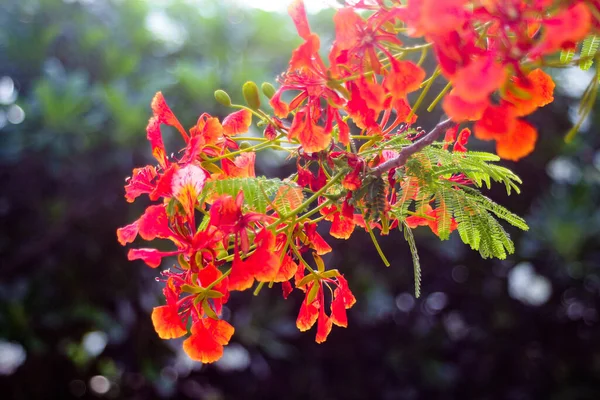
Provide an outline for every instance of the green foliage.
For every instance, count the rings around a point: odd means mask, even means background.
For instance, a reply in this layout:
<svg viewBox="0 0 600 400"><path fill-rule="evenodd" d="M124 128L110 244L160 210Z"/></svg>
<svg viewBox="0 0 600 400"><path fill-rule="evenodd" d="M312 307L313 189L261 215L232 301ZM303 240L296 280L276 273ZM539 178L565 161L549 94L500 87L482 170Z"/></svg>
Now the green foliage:
<svg viewBox="0 0 600 400"><path fill-rule="evenodd" d="M563 49L560 54L560 62L564 64L570 63L571 62L573 58L575 53L574 49L570 48L571 49Z"/></svg>
<svg viewBox="0 0 600 400"><path fill-rule="evenodd" d="M411 253L413 263L414 271L415 297L419 299L421 292L421 269L419 257L417 250L416 244L412 230L406 223L403 223L403 227L405 240L408 242Z"/></svg>
<svg viewBox="0 0 600 400"><path fill-rule="evenodd" d="M298 185L292 182L285 182L275 178L256 177L258 178L232 178L214 181L207 183L201 195L206 199L216 195L221 195L226 194L235 198L241 190L244 194L244 201L246 206L249 210L261 213L265 213L269 206L273 207L281 213L286 214L293 210L304 199L301 190Z"/></svg>
<svg viewBox="0 0 600 400"><path fill-rule="evenodd" d="M600 37L594 35L590 35L583 40L580 56L582 60L579 67L583 70L587 70L591 67L593 63L593 59L597 52L600 45Z"/></svg>
<svg viewBox="0 0 600 400"><path fill-rule="evenodd" d="M438 212L436 216L439 239L445 240L449 238L453 217L457 224L457 229L462 241L474 250L478 250L483 258L495 257L501 259L514 252L514 247L509 235L499 223L498 218L522 230L528 230L526 222L520 217L480 193L479 188L490 188L493 182L503 183L508 193L519 191L520 178L510 170L494 163L499 162L499 157L493 154L481 152L449 152L437 143L412 156L407 162L403 172L396 177L404 183L398 191L397 201L392 207L391 212L402 221L411 215L421 215L426 205L432 205ZM379 145L384 148L400 151L407 145L399 140L390 140ZM418 258L409 235L405 231L405 236L410 245L417 272ZM464 185L464 177L472 182L472 186ZM462 180L451 179L463 176ZM424 218L433 218L423 215Z"/></svg>
<svg viewBox="0 0 600 400"><path fill-rule="evenodd" d="M593 34L586 37L581 43L579 55L579 60L576 61L582 70L589 70L593 64L595 58L600 46L600 37ZM560 54L560 62L564 64L572 63L576 49L577 48L563 49Z"/></svg>

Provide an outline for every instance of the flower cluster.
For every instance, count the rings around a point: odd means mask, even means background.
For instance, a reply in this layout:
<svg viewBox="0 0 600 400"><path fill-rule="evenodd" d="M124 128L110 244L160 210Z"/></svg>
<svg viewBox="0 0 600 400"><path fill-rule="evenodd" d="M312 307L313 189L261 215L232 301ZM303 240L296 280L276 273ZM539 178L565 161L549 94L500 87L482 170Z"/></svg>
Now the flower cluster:
<svg viewBox="0 0 600 400"><path fill-rule="evenodd" d="M147 241L166 239L171 246L129 249L128 260L141 260L154 269L169 261L174 267L161 272L166 304L153 309L152 321L160 338L171 339L189 335L182 346L191 359L209 363L219 359L235 330L221 315L231 293L280 283L285 299L295 288L305 294L297 318L297 328L304 332L317 323L316 342L325 341L333 325L347 327L347 311L356 301L341 271L326 268L322 256L332 251L319 228L327 220L331 237L346 240L359 228L369 234L385 264L390 265L378 246L375 232L386 236L394 227L404 231L418 272L418 260L411 229L425 225L442 240L457 229L463 241L486 256L504 257L514 249L507 234L492 215L525 230L524 221L478 193L477 189L491 180L503 182L509 191L521 181L507 169L492 165L496 156L468 152L466 146L472 130L476 138L496 141L498 156L516 161L533 151L538 132L523 117L553 101L554 82L541 68L546 56L573 46L598 26L596 2L545 0L520 1L416 0L387 2L360 0L339 9L334 16L335 38L325 61L321 56L320 37L311 30L302 0L294 0L288 10L303 43L293 51L287 70L279 78L279 89L264 83L262 89L274 113L263 111L257 85L248 81L242 89L247 105L235 105L224 91L215 92L216 100L237 110L221 120L205 113L186 131L159 93L153 98L147 135L157 164L135 169L124 190L128 203L145 194L153 202L139 219L117 231L118 241L124 246L139 237ZM296 161L296 172L285 181L255 177L256 153L266 149L285 151ZM440 102L449 118L428 132L414 126L417 112L434 81L444 76L449 82L430 108ZM169 157L163 141L161 125L173 126L185 142L179 152ZM421 66L431 51L438 65L429 77ZM264 129L263 137L246 136L255 122ZM258 141L257 145L240 144L247 140Z"/></svg>

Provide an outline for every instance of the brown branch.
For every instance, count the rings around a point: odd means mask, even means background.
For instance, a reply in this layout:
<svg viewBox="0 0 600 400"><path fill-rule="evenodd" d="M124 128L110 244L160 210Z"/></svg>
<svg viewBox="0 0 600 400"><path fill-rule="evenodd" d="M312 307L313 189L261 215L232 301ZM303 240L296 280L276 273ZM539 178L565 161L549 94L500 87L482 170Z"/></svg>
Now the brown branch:
<svg viewBox="0 0 600 400"><path fill-rule="evenodd" d="M448 119L447 119L437 124L432 130L423 137L410 145L401 150L397 157L386 161L371 170L371 174L380 175L394 168L397 168L405 165L410 156L420 151L424 148L430 145L438 139L440 135L456 123Z"/></svg>

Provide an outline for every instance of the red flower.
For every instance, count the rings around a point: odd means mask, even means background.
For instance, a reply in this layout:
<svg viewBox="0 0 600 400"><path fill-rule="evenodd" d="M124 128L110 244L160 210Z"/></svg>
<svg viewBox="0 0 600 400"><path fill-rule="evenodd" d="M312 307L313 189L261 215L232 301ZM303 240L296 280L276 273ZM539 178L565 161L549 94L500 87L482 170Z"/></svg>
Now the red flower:
<svg viewBox="0 0 600 400"><path fill-rule="evenodd" d="M220 359L223 354L223 346L228 344L234 332L234 328L227 322L223 320L217 320L210 318L205 318L198 321L192 326L191 331L192 335L183 342L183 348L187 355L193 360L205 363L211 363Z"/></svg>
<svg viewBox="0 0 600 400"><path fill-rule="evenodd" d="M167 104L161 92L157 92L152 101L151 106L154 116L154 117L158 123L166 124L175 127L181 134L187 143L189 138L183 127L176 117Z"/></svg>
<svg viewBox="0 0 600 400"><path fill-rule="evenodd" d="M223 119L223 133L228 136L233 136L247 132L252 122L252 115L250 111L246 109L242 109L229 115Z"/></svg>
<svg viewBox="0 0 600 400"><path fill-rule="evenodd" d="M305 331L309 329L318 321L317 325L316 342L323 343L327 338L332 328L332 323L342 327L347 327L347 321L346 310L354 305L356 300L349 288L346 280L340 274L334 279L314 280L308 283L305 289L305 298L302 304L297 318L296 325L300 331ZM333 295L330 307L330 316L325 313L325 299L323 287L324 284L328 285L332 284L336 286ZM311 301L310 296L314 296Z"/></svg>
<svg viewBox="0 0 600 400"><path fill-rule="evenodd" d="M257 245L256 250L245 259L243 261L238 253L235 254L231 269L231 273L229 276L229 290L245 290L251 287L255 279L260 282L270 282L275 280L280 268L280 261L275 248L276 241L273 233L264 227L256 236L255 241Z"/></svg>
<svg viewBox="0 0 600 400"><path fill-rule="evenodd" d="M186 334L187 330L180 317L176 306L172 305L164 305L166 306L155 307L152 312L151 318L155 329L161 339L172 339L180 337Z"/></svg>
<svg viewBox="0 0 600 400"><path fill-rule="evenodd" d="M424 216L415 215L407 217L405 221L408 226L413 229L419 226L429 226L432 231L435 235L440 236L439 227L441 222L448 224L448 232L454 231L458 226L458 225L455 219L450 217L443 206L433 210L431 206L428 205L424 207ZM445 222L441 221L448 220Z"/></svg>
<svg viewBox="0 0 600 400"><path fill-rule="evenodd" d="M222 167L224 174L223 178L231 178L235 177L240 178L255 177L255 165L256 153L252 152L244 153L238 156L232 161L226 158L221 161Z"/></svg>

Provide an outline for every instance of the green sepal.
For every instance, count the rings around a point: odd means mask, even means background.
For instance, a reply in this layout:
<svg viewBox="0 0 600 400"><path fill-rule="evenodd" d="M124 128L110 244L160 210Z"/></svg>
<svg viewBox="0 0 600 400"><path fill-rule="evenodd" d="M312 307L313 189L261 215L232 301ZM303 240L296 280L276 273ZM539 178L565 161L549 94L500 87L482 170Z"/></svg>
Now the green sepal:
<svg viewBox="0 0 600 400"><path fill-rule="evenodd" d="M333 270L329 270L322 273L321 276L324 278L332 278L340 276L340 274L338 270L336 269L331 269Z"/></svg>
<svg viewBox="0 0 600 400"><path fill-rule="evenodd" d="M214 311L212 309L209 304L208 299L205 298L202 302L202 307L204 311L207 316L214 319L218 319L218 317Z"/></svg>
<svg viewBox="0 0 600 400"><path fill-rule="evenodd" d="M295 285L297 288L305 285L311 281L316 279L316 278L313 274L309 274L305 276Z"/></svg>
<svg viewBox="0 0 600 400"><path fill-rule="evenodd" d="M184 292L189 293L193 293L198 294L203 292L204 290L203 288L197 287L192 286L187 284L185 284L181 286L181 290Z"/></svg>
<svg viewBox="0 0 600 400"><path fill-rule="evenodd" d="M311 304L315 299L318 293L320 286L319 282L316 282L316 280L313 286L309 292L306 299L307 303L307 304Z"/></svg>
<svg viewBox="0 0 600 400"><path fill-rule="evenodd" d="M182 268L187 270L190 268L190 264L189 263L185 258L183 254L179 254L178 256L178 260L179 264Z"/></svg>
<svg viewBox="0 0 600 400"><path fill-rule="evenodd" d="M215 290L209 290L205 292L207 298L220 298L224 296L223 293L220 292Z"/></svg>

